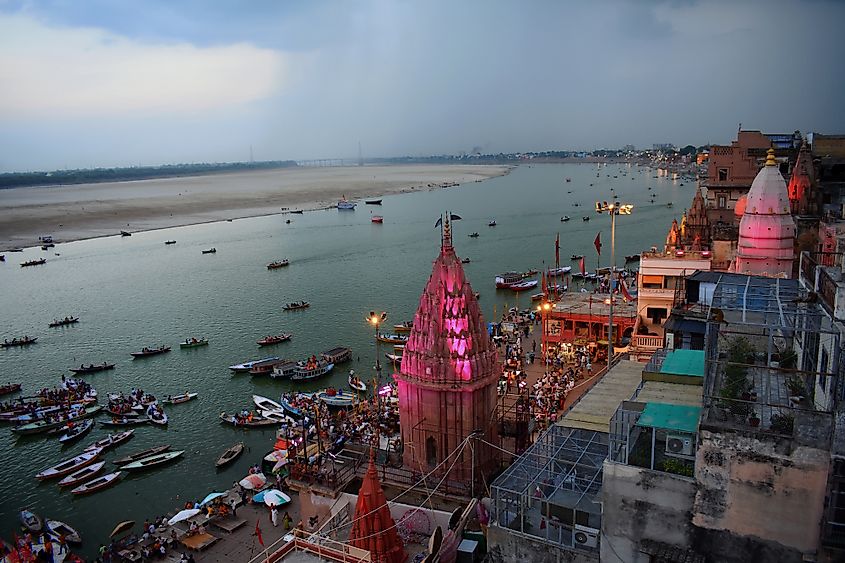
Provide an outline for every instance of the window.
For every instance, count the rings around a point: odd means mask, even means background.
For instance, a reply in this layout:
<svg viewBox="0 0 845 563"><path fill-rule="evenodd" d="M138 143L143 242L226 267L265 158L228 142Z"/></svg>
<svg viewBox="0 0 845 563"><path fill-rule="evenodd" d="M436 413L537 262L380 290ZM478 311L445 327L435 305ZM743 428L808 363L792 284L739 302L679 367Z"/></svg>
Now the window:
<svg viewBox="0 0 845 563"><path fill-rule="evenodd" d="M664 280L663 276L657 275L642 275L640 281L642 288L658 289L662 289Z"/></svg>
<svg viewBox="0 0 845 563"><path fill-rule="evenodd" d="M667 317L667 309L663 308L648 307L646 310L646 314L647 318L651 319L654 324L661 324L663 320Z"/></svg>
<svg viewBox="0 0 845 563"><path fill-rule="evenodd" d="M723 182L728 180L728 169L726 168L719 168L718 171L718 180Z"/></svg>
<svg viewBox="0 0 845 563"><path fill-rule="evenodd" d="M723 194L718 196L718 201L717 208L722 209L726 208L726 198Z"/></svg>
<svg viewBox="0 0 845 563"><path fill-rule="evenodd" d="M436 442L434 438L430 436L426 441L426 459L429 466L433 467L437 465L437 461Z"/></svg>

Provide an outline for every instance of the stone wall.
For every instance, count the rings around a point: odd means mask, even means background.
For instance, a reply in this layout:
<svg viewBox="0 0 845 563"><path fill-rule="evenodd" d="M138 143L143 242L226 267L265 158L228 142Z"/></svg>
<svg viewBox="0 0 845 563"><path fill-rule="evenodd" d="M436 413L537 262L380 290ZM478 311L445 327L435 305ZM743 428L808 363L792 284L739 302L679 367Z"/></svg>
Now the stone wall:
<svg viewBox="0 0 845 563"><path fill-rule="evenodd" d="M599 563L598 553L564 549L545 542L532 539L528 536L516 534L510 530L494 525L489 526L487 535L488 547L488 561L495 563Z"/></svg>
<svg viewBox="0 0 845 563"><path fill-rule="evenodd" d="M649 539L686 548L692 544L693 528L691 524L691 512L695 498L696 484L693 479L671 474L605 461L603 469L601 563L646 563L651 560L648 555L640 553L639 547L642 540Z"/></svg>
<svg viewBox="0 0 845 563"><path fill-rule="evenodd" d="M742 558L762 549L776 554L779 561L801 560L802 554L814 554L817 550L830 461L829 451L796 445L790 440L779 440L760 434L717 432L701 429L699 436L699 446L696 458L696 480L699 486L693 510L692 524L703 529L698 543L706 543L709 551L720 551L718 560L733 561L751 560ZM723 538L714 545L714 538Z"/></svg>

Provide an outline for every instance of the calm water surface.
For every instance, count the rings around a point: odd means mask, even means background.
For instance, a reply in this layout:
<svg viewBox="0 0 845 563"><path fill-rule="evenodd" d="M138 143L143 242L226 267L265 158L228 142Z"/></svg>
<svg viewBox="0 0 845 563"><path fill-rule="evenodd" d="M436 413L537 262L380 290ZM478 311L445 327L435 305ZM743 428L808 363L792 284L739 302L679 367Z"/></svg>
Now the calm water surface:
<svg viewBox="0 0 845 563"><path fill-rule="evenodd" d="M693 184L654 178L651 169L623 165L549 164L517 167L510 175L455 188L385 197L381 208L360 203L355 212L326 211L238 220L62 244L46 252L36 248L12 254L0 266L0 339L34 334L39 343L26 348L0 350L0 380L23 383L25 393L56 385L69 368L85 363L116 362L116 369L86 377L102 394L139 387L160 397L189 390L200 392L199 400L168 408L169 427L137 427L135 438L104 456L107 460L162 443L187 452L178 463L126 478L113 488L78 499L53 482L38 483L35 473L76 453L109 431L99 426L78 444L64 448L52 436L19 437L0 427L3 461L0 466L0 531L9 538L22 508L31 508L44 517L63 520L78 528L85 539L83 553L92 554L118 520L139 520L178 509L185 501L231 485L272 446L273 431L239 431L218 422L218 413L251 406L251 393L277 398L293 383L230 373L226 366L271 354L296 359L341 345L350 346L357 359L336 369L329 378L296 388L311 390L331 385L345 386L348 369L370 375L375 359L374 335L363 319L370 310L388 311L388 325L411 319L439 248L439 232L432 227L440 213L447 209L464 217L453 225L457 255L473 260L464 266L488 321L509 305L530 306L529 297L495 289L493 277L503 270L537 268L554 262L554 237L560 232L562 264L569 264L570 253L587 254L589 269L597 266L593 240L600 230L605 244L601 264L608 264L610 251L609 218L593 212L595 199L634 203L634 215L618 217L616 259L663 243L670 222L692 203ZM213 464L225 448L242 439L250 450L230 467L218 472ZM293 341L259 350L255 341L263 335L293 331ZM175 347L169 354L133 361L130 352L164 343ZM188 337L209 337L209 347L180 351L178 343ZM51 319L78 314L82 322L64 328L47 328ZM313 304L308 310L284 313L282 304L303 298ZM283 257L291 260L289 268L267 271L266 263ZM21 268L19 262L46 256L45 266ZM384 215L384 225L370 223L371 214ZM217 254L200 254L213 245ZM647 201L656 192L657 203ZM486 226L494 218L499 226Z"/></svg>

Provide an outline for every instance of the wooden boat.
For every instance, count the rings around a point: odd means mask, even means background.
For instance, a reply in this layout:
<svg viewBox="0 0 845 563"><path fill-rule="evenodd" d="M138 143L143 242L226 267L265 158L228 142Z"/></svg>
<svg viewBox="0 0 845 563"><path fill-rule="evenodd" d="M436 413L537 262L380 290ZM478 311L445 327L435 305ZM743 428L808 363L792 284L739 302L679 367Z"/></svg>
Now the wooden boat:
<svg viewBox="0 0 845 563"><path fill-rule="evenodd" d="M22 510L19 514L20 521L28 530L34 533L40 532L43 527L43 520L36 514L29 510Z"/></svg>
<svg viewBox="0 0 845 563"><path fill-rule="evenodd" d="M187 392L182 394L170 396L170 395L165 399L162 402L166 404L179 404L187 402L197 397L199 393L193 392Z"/></svg>
<svg viewBox="0 0 845 563"><path fill-rule="evenodd" d="M58 482L59 487L75 486L89 480L101 471L105 465L106 461L101 461L84 467L68 475Z"/></svg>
<svg viewBox="0 0 845 563"><path fill-rule="evenodd" d="M190 339L186 339L186 341L180 343L180 348L184 349L201 347L208 345L209 341L205 338L196 339L195 337Z"/></svg>
<svg viewBox="0 0 845 563"><path fill-rule="evenodd" d="M68 543L77 544L81 544L82 540L81 536L77 530L66 524L60 521L47 519L45 522L44 528L46 532L55 538L63 537Z"/></svg>
<svg viewBox="0 0 845 563"><path fill-rule="evenodd" d="M337 364L352 360L352 350L347 347L337 347L321 353L321 358L328 363Z"/></svg>
<svg viewBox="0 0 845 563"><path fill-rule="evenodd" d="M40 420L12 428L13 432L24 435L46 432L65 425L69 422L91 417L95 415L102 410L102 406L87 407L73 410L68 412L68 418L64 420L53 422L46 420Z"/></svg>
<svg viewBox="0 0 845 563"><path fill-rule="evenodd" d="M144 357L155 355L171 351L171 347L163 345L158 348L152 348L144 347L141 351L129 353L133 358Z"/></svg>
<svg viewBox="0 0 845 563"><path fill-rule="evenodd" d="M160 410L156 410L151 413L148 410L149 423L156 424L162 426L166 426L169 421L168 415L164 411Z"/></svg>
<svg viewBox="0 0 845 563"><path fill-rule="evenodd" d="M584 257L584 255L572 254L570 258L572 259L570 260L578 260Z"/></svg>
<svg viewBox="0 0 845 563"><path fill-rule="evenodd" d="M260 346L265 346L277 344L292 339L292 333L282 333L282 334L271 336L266 336L256 342Z"/></svg>
<svg viewBox="0 0 845 563"><path fill-rule="evenodd" d="M94 420L83 420L80 424L68 429L59 439L58 441L63 444L72 442L81 438L93 429L94 424Z"/></svg>
<svg viewBox="0 0 845 563"><path fill-rule="evenodd" d="M68 369L75 374L81 375L94 373L102 371L114 369L115 365L114 363L108 364L110 363L105 362L99 365L91 364L89 366L81 365L80 368L72 368Z"/></svg>
<svg viewBox="0 0 845 563"><path fill-rule="evenodd" d="M371 222L374 223L378 224L382 224L384 220L383 216L377 215L375 215L371 217Z"/></svg>
<svg viewBox="0 0 845 563"><path fill-rule="evenodd" d="M140 459L128 464L122 466L122 469L128 471L141 470L146 469L167 463L181 456L184 452L184 450L175 450L161 453Z"/></svg>
<svg viewBox="0 0 845 563"><path fill-rule="evenodd" d="M531 299L532 302L542 301L546 298L546 294L541 292L536 294L532 294Z"/></svg>
<svg viewBox="0 0 845 563"><path fill-rule="evenodd" d="M280 424L286 424L290 426L295 425L296 421L291 417L287 415L284 411L278 410L259 410L260 414L263 418L275 421Z"/></svg>
<svg viewBox="0 0 845 563"><path fill-rule="evenodd" d="M297 301L299 302L294 302L283 305L283 310L287 311L303 309L310 307L310 303L306 301Z"/></svg>
<svg viewBox="0 0 845 563"><path fill-rule="evenodd" d="M278 425L279 421L258 416L253 416L252 420L240 420L234 415L228 414L224 412L220 414L220 419L222 422L230 424L238 428L260 428Z"/></svg>
<svg viewBox="0 0 845 563"><path fill-rule="evenodd" d="M526 280L513 284L508 288L513 291L522 291L534 288L538 285L538 280Z"/></svg>
<svg viewBox="0 0 845 563"><path fill-rule="evenodd" d="M335 408L347 408L351 407L358 402L358 398L356 394L341 390L337 390L333 388L329 388L316 394L317 398L328 406Z"/></svg>
<svg viewBox="0 0 845 563"><path fill-rule="evenodd" d="M273 411L282 411L283 409L281 404L266 397L254 394L252 397L253 402L258 408L262 410Z"/></svg>
<svg viewBox="0 0 845 563"><path fill-rule="evenodd" d="M477 238L479 237L479 233L478 232L474 232L468 235L471 238Z"/></svg>
<svg viewBox="0 0 845 563"><path fill-rule="evenodd" d="M249 361L229 366L229 369L235 372L247 372L257 363L280 359L277 357L268 357L262 359Z"/></svg>
<svg viewBox="0 0 845 563"><path fill-rule="evenodd" d="M123 471L118 471L103 476L83 484L71 490L72 494L79 495L89 494L106 488L116 483L122 475Z"/></svg>
<svg viewBox="0 0 845 563"><path fill-rule="evenodd" d="M355 375L354 370L351 370L348 377L348 384L351 389L360 393L366 393L367 389L366 383L361 380Z"/></svg>
<svg viewBox="0 0 845 563"><path fill-rule="evenodd" d="M356 203L351 201L347 200L344 195L341 200L339 200L336 206L338 210L354 210Z"/></svg>
<svg viewBox="0 0 845 563"><path fill-rule="evenodd" d="M408 339L408 335L398 334L390 334L378 333L375 338L380 342L396 344L402 344L406 343Z"/></svg>
<svg viewBox="0 0 845 563"><path fill-rule="evenodd" d="M78 323L80 318L76 317L67 317L59 320L54 320L53 322L49 323L49 327L58 327Z"/></svg>
<svg viewBox="0 0 845 563"><path fill-rule="evenodd" d="M122 417L127 417L132 418L140 416L140 413L134 410L129 410L125 411L117 410L112 407L108 407L105 409L105 413L113 417L121 418Z"/></svg>
<svg viewBox="0 0 845 563"><path fill-rule="evenodd" d="M626 263L631 262L640 261L640 254L636 254L634 255L626 255L625 258Z"/></svg>
<svg viewBox="0 0 845 563"><path fill-rule="evenodd" d="M109 435L107 437L97 441L85 448L85 451L90 451L96 449L104 450L118 445L132 438L134 434L134 429L130 429L128 430Z"/></svg>
<svg viewBox="0 0 845 563"><path fill-rule="evenodd" d="M284 260L278 261L274 261L268 264L267 265L267 269L276 269L288 266L289 264L289 260L285 259Z"/></svg>
<svg viewBox="0 0 845 563"><path fill-rule="evenodd" d="M73 458L61 462L38 473L35 477L40 480L44 480L66 476L77 471L82 468L96 462L102 450L93 450L81 454Z"/></svg>
<svg viewBox="0 0 845 563"><path fill-rule="evenodd" d="M8 348L13 347L26 346L35 343L39 337L32 337L24 336L22 339L14 338L10 341L6 340L2 343L0 343L0 347Z"/></svg>
<svg viewBox="0 0 845 563"><path fill-rule="evenodd" d="M164 242L165 245L169 245L176 244L176 240L169 240Z"/></svg>
<svg viewBox="0 0 845 563"><path fill-rule="evenodd" d="M216 248L212 247L212 248L205 250L201 250L202 254L209 254L216 253Z"/></svg>
<svg viewBox="0 0 845 563"><path fill-rule="evenodd" d="M406 321L401 323L393 325L393 329L396 334L400 334L409 333L413 327L413 321Z"/></svg>
<svg viewBox="0 0 845 563"><path fill-rule="evenodd" d="M490 227L495 227L497 224L495 220L493 220L488 223L489 228Z"/></svg>
<svg viewBox="0 0 845 563"><path fill-rule="evenodd" d="M582 216L582 220L585 222L588 222L590 219L590 217L588 216Z"/></svg>
<svg viewBox="0 0 845 563"><path fill-rule="evenodd" d="M552 268L548 270L548 276L555 277L563 275L571 272L572 268L571 266L562 266L564 267Z"/></svg>
<svg viewBox="0 0 845 563"><path fill-rule="evenodd" d="M225 466L236 460L244 451L245 447L243 442L239 442L226 450L218 459L215 465L218 469Z"/></svg>
<svg viewBox="0 0 845 563"><path fill-rule="evenodd" d="M293 214L303 214L303 210L292 210L288 212L290 213Z"/></svg>
<svg viewBox="0 0 845 563"><path fill-rule="evenodd" d="M16 383L14 384L8 384L0 386L0 396L17 392L21 390L22 384Z"/></svg>
<svg viewBox="0 0 845 563"><path fill-rule="evenodd" d="M46 258L42 258L40 259L27 261L20 264L22 266L20 267L25 267L38 265L42 265L46 263Z"/></svg>
<svg viewBox="0 0 845 563"><path fill-rule="evenodd" d="M381 205L382 203L382 199L377 199L375 200L365 200L365 204L370 205Z"/></svg>
<svg viewBox="0 0 845 563"><path fill-rule="evenodd" d="M120 466L124 465L162 453L171 449L171 445L167 445L157 446L152 448L131 454L113 461L114 464Z"/></svg>
<svg viewBox="0 0 845 563"><path fill-rule="evenodd" d="M284 360L276 364L275 364L272 372L270 375L274 378L284 378L282 379L290 378L293 374L298 365L296 361L290 360Z"/></svg>
<svg viewBox="0 0 845 563"><path fill-rule="evenodd" d="M467 257L461 260L462 263L465 264L471 263L471 259Z"/></svg>
<svg viewBox="0 0 845 563"><path fill-rule="evenodd" d="M259 375L268 375L272 374L277 366L286 362L288 360L269 360L271 361L259 362L255 363L249 371L250 375L256 376Z"/></svg>
<svg viewBox="0 0 845 563"><path fill-rule="evenodd" d="M568 222L570 219L570 217L565 215L566 216L562 216L560 220L562 222Z"/></svg>
<svg viewBox="0 0 845 563"><path fill-rule="evenodd" d="M290 403L288 399L284 395L280 400L280 404L281 404L285 412L289 414L293 418L298 420L302 418L303 414L301 410ZM312 396L310 393L299 393L298 396L305 396L309 398Z"/></svg>
<svg viewBox="0 0 845 563"><path fill-rule="evenodd" d="M396 354L386 353L385 355L387 359L388 359L395 363L401 363L402 359L402 355L400 354Z"/></svg>
<svg viewBox="0 0 845 563"><path fill-rule="evenodd" d="M146 416L130 416L125 414L120 418L114 417L110 420L105 420L100 422L101 425L109 427L120 427L141 425L150 422L150 418Z"/></svg>
<svg viewBox="0 0 845 563"><path fill-rule="evenodd" d="M296 381L301 381L315 379L327 374L333 369L334 365L321 360L317 362L316 366L311 367L307 367L304 362L298 363L290 377L291 380Z"/></svg>
<svg viewBox="0 0 845 563"><path fill-rule="evenodd" d="M126 237L132 236L131 235L131 233L127 231L121 230L120 232L121 236Z"/></svg>

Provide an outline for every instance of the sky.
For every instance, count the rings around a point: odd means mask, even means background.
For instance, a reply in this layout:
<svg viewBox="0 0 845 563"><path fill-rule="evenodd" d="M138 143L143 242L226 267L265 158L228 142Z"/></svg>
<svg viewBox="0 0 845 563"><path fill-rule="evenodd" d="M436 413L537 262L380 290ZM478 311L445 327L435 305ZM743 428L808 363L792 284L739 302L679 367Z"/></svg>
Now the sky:
<svg viewBox="0 0 845 563"><path fill-rule="evenodd" d="M357 158L359 143L364 157L612 148L628 145L730 143L739 127L775 132L845 133L845 3L833 0L670 0L518 1L482 0L251 0L0 0L0 172L201 162L335 158Z"/></svg>

